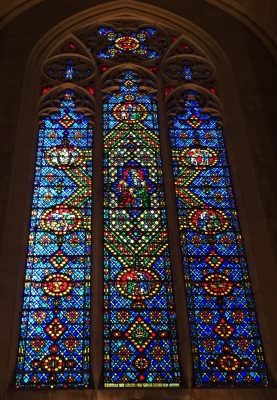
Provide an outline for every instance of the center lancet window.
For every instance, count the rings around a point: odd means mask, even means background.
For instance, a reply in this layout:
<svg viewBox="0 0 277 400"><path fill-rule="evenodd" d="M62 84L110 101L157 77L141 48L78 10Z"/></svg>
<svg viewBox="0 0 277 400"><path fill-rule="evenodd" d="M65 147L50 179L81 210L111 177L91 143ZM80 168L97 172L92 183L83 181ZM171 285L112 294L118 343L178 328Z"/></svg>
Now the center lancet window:
<svg viewBox="0 0 277 400"><path fill-rule="evenodd" d="M174 305L172 293L172 283L167 224L161 161L157 105L153 88L146 86L146 82L141 81L136 74L129 70L120 76L119 89L105 97L103 106L104 116L103 134L104 148L105 209L104 214L105 243L104 247L105 267L105 352L105 380L106 386L124 385L129 387L139 383L149 386L178 386L180 381L178 359Z"/></svg>
<svg viewBox="0 0 277 400"><path fill-rule="evenodd" d="M186 384L180 367L188 362L178 342L175 294L180 286L175 280L174 269L182 269L184 278L182 295L187 304L188 316L185 326L190 335L193 359L194 383L197 387L248 386L267 385L267 377L253 297L249 280L222 132L220 104L211 63L203 52L193 46L178 32L168 31L158 26L143 25L135 20L90 27L73 33L50 54L43 67L39 108L39 124L33 198L22 310L16 380L16 388L80 388L93 387L92 368L95 350L91 338L96 330L102 330L103 342L95 344L103 347L103 387L178 387ZM100 324L90 316L99 305L91 283L100 272L102 277L103 318ZM179 234L174 236L182 259L182 266L172 262L172 224L179 227ZM103 246L94 240L96 219L101 220L103 231ZM103 254L103 265L94 265L92 261L96 252ZM103 215L96 214L94 204L102 203ZM165 185L165 164L171 166L166 175L172 185ZM94 143L102 144L102 154L96 155ZM176 221L168 219L169 209L175 209ZM103 184L103 193L94 184L100 176Z"/></svg>

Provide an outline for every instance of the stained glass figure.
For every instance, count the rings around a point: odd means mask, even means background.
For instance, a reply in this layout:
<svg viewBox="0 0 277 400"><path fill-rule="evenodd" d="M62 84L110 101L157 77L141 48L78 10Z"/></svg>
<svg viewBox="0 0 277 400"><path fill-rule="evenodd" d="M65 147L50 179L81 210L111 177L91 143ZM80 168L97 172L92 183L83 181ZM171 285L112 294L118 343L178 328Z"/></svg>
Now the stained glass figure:
<svg viewBox="0 0 277 400"><path fill-rule="evenodd" d="M57 112L52 112L42 118L38 138L38 145L28 251L21 323L18 361L16 375L16 387L21 388L46 388L87 387L89 382L90 293L91 255L92 133L91 120L75 107L76 94L71 90L65 90L59 103Z"/></svg>
<svg viewBox="0 0 277 400"><path fill-rule="evenodd" d="M200 104L202 100L201 95L193 90L186 90L182 101L184 111L178 111L171 121L170 135L182 250L184 264L194 367L195 382L199 386L267 385L267 379L255 309L249 278L230 178L220 119L210 113L203 112Z"/></svg>
<svg viewBox="0 0 277 400"><path fill-rule="evenodd" d="M179 386L180 378L177 350L175 316L172 292L171 270L168 243L168 236L161 164L157 107L155 96L140 88L136 74L128 71L122 75L120 85L116 91L106 97L103 107L104 117L104 182L105 186L104 235L104 278L105 286L104 333L105 347L104 381L106 387L165 386Z"/></svg>

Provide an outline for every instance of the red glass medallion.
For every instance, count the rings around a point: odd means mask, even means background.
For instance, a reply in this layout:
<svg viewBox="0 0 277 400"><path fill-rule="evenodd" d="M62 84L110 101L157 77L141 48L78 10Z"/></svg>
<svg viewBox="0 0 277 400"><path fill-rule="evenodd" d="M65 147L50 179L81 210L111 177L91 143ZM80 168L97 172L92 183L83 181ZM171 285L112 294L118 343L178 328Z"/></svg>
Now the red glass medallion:
<svg viewBox="0 0 277 400"><path fill-rule="evenodd" d="M223 296L229 294L233 288L233 284L227 276L222 274L214 273L215 274L210 274L206 276L203 284L205 290L210 294L214 296Z"/></svg>
<svg viewBox="0 0 277 400"><path fill-rule="evenodd" d="M64 296L68 294L72 289L73 288L73 284L71 280L67 275L63 274L52 274L48 276L47 276L44 282L43 283L43 288L46 293L51 296L58 297Z"/></svg>
<svg viewBox="0 0 277 400"><path fill-rule="evenodd" d="M120 37L115 40L115 47L116 47L121 50L128 51L136 50L139 46L139 40L133 37L129 36L122 36L124 37Z"/></svg>

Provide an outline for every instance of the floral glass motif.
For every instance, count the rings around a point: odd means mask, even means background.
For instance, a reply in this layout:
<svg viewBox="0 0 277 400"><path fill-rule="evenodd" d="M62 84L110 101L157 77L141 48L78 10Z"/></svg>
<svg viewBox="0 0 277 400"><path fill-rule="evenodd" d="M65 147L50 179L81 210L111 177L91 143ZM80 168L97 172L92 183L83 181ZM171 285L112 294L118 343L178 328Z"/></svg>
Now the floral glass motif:
<svg viewBox="0 0 277 400"><path fill-rule="evenodd" d="M160 54L151 47L149 39L153 39L156 33L156 29L153 27L145 27L140 29L136 31L130 29L126 32L117 31L111 27L104 26L99 28L97 32L98 37L107 39L107 45L96 53L97 56L103 59L112 59L118 55L122 54L123 55L131 54L145 57L147 59L156 59L160 57Z"/></svg>
<svg viewBox="0 0 277 400"><path fill-rule="evenodd" d="M230 386L243 385L267 385L267 379L255 309L242 242L223 139L222 129L219 118L201 110L201 95L194 90L186 90L183 99L183 111L178 111L176 117L172 118L170 128L170 141L171 145L183 259L184 263L193 357L195 381L198 386L226 385Z"/></svg>
<svg viewBox="0 0 277 400"><path fill-rule="evenodd" d="M104 309L104 336L105 346L104 383L106 387L163 386L179 386L180 378L176 337L175 315L172 292L172 282L168 243L168 236L161 164L157 107L155 96L140 88L136 74L128 71L122 75L118 90L107 96L103 104L104 120L104 207L104 259L105 304Z"/></svg>
<svg viewBox="0 0 277 400"><path fill-rule="evenodd" d="M28 251L21 323L18 361L16 375L16 387L21 388L36 388L51 387L60 388L89 386L90 293L91 253L92 140L93 136L90 119L77 110L75 103L75 93L71 90L65 90L59 104L57 112L52 112L42 118L38 138L38 145Z"/></svg>
<svg viewBox="0 0 277 400"><path fill-rule="evenodd" d="M188 82L203 86L209 89L214 86L214 74L213 67L209 64L205 58L196 55L190 56L179 55L177 62L174 56L168 58L165 63L164 70L166 77L170 79L171 83L177 83L179 84Z"/></svg>
<svg viewBox="0 0 277 400"><path fill-rule="evenodd" d="M56 84L60 82L70 82L79 83L84 81L90 78L92 74L92 67L87 65L89 64L86 59L80 57L70 58L63 55L58 58L52 59L44 68L44 73L49 80Z"/></svg>

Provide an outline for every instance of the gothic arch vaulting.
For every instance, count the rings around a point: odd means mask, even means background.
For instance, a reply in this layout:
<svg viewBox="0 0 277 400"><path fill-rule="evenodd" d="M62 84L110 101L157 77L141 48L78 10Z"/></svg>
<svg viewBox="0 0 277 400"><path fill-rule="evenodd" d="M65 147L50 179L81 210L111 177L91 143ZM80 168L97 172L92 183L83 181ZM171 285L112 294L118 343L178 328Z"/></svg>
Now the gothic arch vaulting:
<svg viewBox="0 0 277 400"><path fill-rule="evenodd" d="M197 12L195 3L187 1L177 15L151 4L132 1L114 1L89 8L85 5L73 5L52 19L50 0L36 4L7 24L3 31L11 47L3 46L4 59L11 60L12 38L34 13L38 16L48 9L48 20L39 27L35 23L18 41L24 62L20 63L21 72L13 82L8 80L3 90L21 85L14 111L14 127L9 123L9 113L2 118L12 135L5 146L10 150L3 186L7 188L3 201L5 212L1 258L5 278L2 295L7 308L2 310L6 323L2 336L3 352L1 379L3 398L65 398L73 395L82 398L136 396L143 398L174 395L178 398L232 398L234 389L239 398L274 398L275 362L274 324L270 315L273 305L272 289L276 280L272 213L274 189L264 184L264 173L268 182L274 180L274 147L270 147L273 122L271 118L270 92L262 87L262 76L276 67L271 55L251 31L226 13L203 1ZM222 25L211 27L207 21L219 21L220 16L232 30L236 46L219 33L227 31ZM260 132L257 127L262 131L263 146L255 151ZM251 61L254 54L261 62L258 69ZM273 94L277 84L270 74Z"/></svg>

